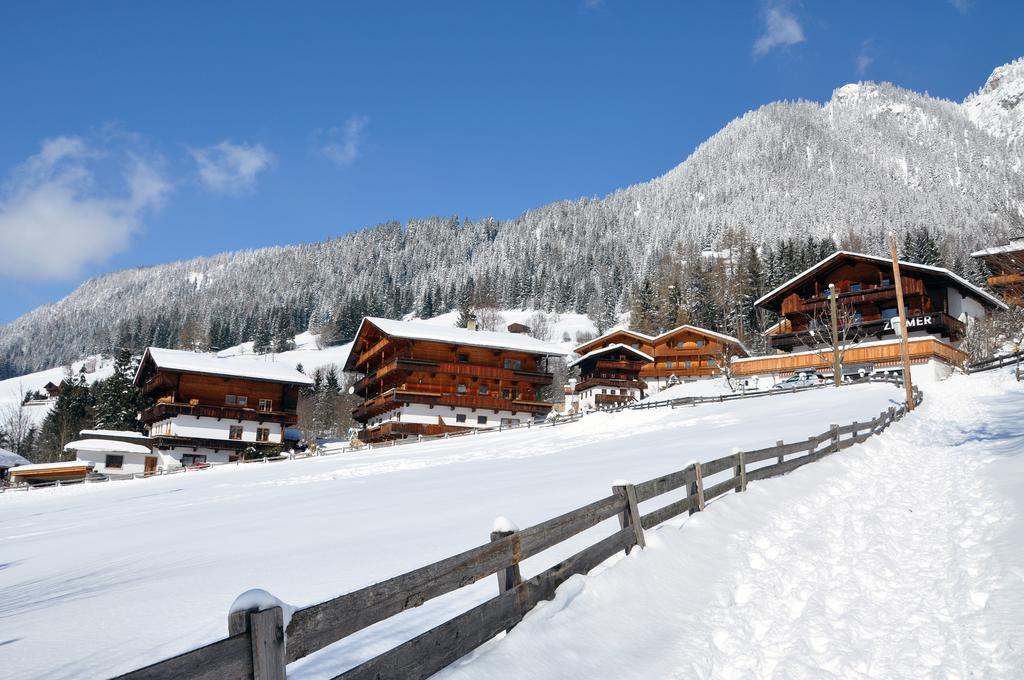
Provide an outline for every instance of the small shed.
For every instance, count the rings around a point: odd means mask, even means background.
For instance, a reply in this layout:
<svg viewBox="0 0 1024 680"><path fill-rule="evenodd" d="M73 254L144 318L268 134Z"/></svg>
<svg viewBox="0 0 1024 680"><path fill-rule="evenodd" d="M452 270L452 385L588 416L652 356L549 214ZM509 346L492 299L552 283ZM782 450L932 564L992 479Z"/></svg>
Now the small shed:
<svg viewBox="0 0 1024 680"><path fill-rule="evenodd" d="M88 463L94 467L95 472L112 476L125 476L142 473L155 473L158 468L158 457L150 447L140 444L108 439L89 438L70 442L64 447L65 451L74 454L79 463Z"/></svg>
<svg viewBox="0 0 1024 680"><path fill-rule="evenodd" d="M94 468L93 462L73 461L24 465L18 466L10 469L9 474L12 483L18 484L23 483L31 485L51 484L57 482L81 482Z"/></svg>
<svg viewBox="0 0 1024 680"><path fill-rule="evenodd" d="M530 327L521 323L515 322L507 325L507 330L509 333L524 334L528 334L532 331Z"/></svg>

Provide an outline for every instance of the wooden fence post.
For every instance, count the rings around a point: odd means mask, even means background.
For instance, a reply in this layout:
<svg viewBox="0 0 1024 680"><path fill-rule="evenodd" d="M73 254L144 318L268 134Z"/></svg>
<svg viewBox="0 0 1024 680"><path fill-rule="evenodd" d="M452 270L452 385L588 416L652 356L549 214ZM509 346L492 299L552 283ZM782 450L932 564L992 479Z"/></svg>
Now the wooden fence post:
<svg viewBox="0 0 1024 680"><path fill-rule="evenodd" d="M780 464L784 462L785 455L783 454L778 456L777 461ZM776 446L780 448L784 446L784 441L782 440L778 440L777 439Z"/></svg>
<svg viewBox="0 0 1024 680"><path fill-rule="evenodd" d="M839 450L839 440L840 436L839 431L839 424L830 424L831 436L832 443L831 446L831 453L838 452Z"/></svg>
<svg viewBox="0 0 1024 680"><path fill-rule="evenodd" d="M280 605L263 610L257 611L240 611L231 613L228 618L229 636L247 633L250 639L254 680L286 680L286 674L283 611Z"/></svg>
<svg viewBox="0 0 1024 680"><path fill-rule="evenodd" d="M644 548L646 544L640 517L635 486L631 483L615 483L612 488L612 493L624 497L627 503L626 507L619 515L620 528L633 527L635 545ZM628 556L631 547L624 550Z"/></svg>
<svg viewBox="0 0 1024 680"><path fill-rule="evenodd" d="M737 452L738 458L738 464L735 469L735 476L739 478L739 486L737 490L739 492L745 491L747 487L746 471L745 458L745 454L742 450Z"/></svg>
<svg viewBox="0 0 1024 680"><path fill-rule="evenodd" d="M701 468L701 463L693 463L694 473L694 480L690 486L690 495L695 496L697 502L696 507L691 506L689 510L690 515L703 511L705 510L704 492Z"/></svg>
<svg viewBox="0 0 1024 680"><path fill-rule="evenodd" d="M517 558L514 564L498 571L497 575L500 594L517 587L522 581L518 557L521 552L517 542L517 546L514 552ZM517 530L497 530L490 533L490 541L493 542L517 533Z"/></svg>

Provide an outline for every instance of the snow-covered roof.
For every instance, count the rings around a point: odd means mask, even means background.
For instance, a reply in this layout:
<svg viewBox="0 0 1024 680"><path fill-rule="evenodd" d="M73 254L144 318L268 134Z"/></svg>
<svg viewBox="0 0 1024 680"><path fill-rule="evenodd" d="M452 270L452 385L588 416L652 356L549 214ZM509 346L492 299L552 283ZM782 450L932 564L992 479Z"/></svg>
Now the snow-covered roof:
<svg viewBox="0 0 1024 680"><path fill-rule="evenodd" d="M176 371L243 378L253 380L303 385L311 385L313 380L295 369L294 365L267 361L261 359L244 357L231 357L223 358L210 354L153 347L148 347L144 355L139 370L146 364L146 358L150 357L158 368Z"/></svg>
<svg viewBox="0 0 1024 680"><path fill-rule="evenodd" d="M361 336L365 324L371 324L382 332L392 337L407 339L433 341L468 346L483 347L551 356L566 356L568 352L559 346L544 342L523 334L474 330L464 328L450 327L416 321L401 321L376 317L365 317L355 337ZM357 355L351 354L349 362Z"/></svg>
<svg viewBox="0 0 1024 680"><path fill-rule="evenodd" d="M605 347L594 350L568 363L566 368L570 368L588 359L610 352L619 350L626 351L646 361L650 362L654 361L653 357L639 350L621 343L616 343Z"/></svg>
<svg viewBox="0 0 1024 680"><path fill-rule="evenodd" d="M984 249L971 253L971 257L980 257L1018 252L1024 251L1024 239L1015 239L1010 243L1005 245L992 247Z"/></svg>
<svg viewBox="0 0 1024 680"><path fill-rule="evenodd" d="M848 251L837 251L814 265L781 284L754 302L755 306L760 306L808 275L839 259L850 257L862 259L882 264L891 264L890 258ZM935 273L952 279L964 289L1000 308L1007 309L1007 305L991 294L972 284L946 268L909 262L900 260L900 266L907 269Z"/></svg>
<svg viewBox="0 0 1024 680"><path fill-rule="evenodd" d="M0 449L0 468L7 468L30 464L29 460L14 452L1 448Z"/></svg>
<svg viewBox="0 0 1024 680"><path fill-rule="evenodd" d="M85 438L94 438L115 437L126 439L137 439L141 441L150 441L150 437L141 433L133 431L127 431L100 429L91 429L89 430L81 430L79 435Z"/></svg>
<svg viewBox="0 0 1024 680"><path fill-rule="evenodd" d="M21 465L11 469L12 474L29 471L47 470L68 469L86 467L90 468L94 467L95 463L88 461L74 460L76 461L69 461L37 464Z"/></svg>
<svg viewBox="0 0 1024 680"><path fill-rule="evenodd" d="M152 448L138 444L107 439L84 439L71 442L65 445L64 451L79 451L102 452L132 454L143 454L152 455Z"/></svg>
<svg viewBox="0 0 1024 680"><path fill-rule="evenodd" d="M750 352L738 338L689 324L684 324L663 333L654 338L655 343L682 331L688 331L716 338L730 344L734 344L740 347L745 353L749 354Z"/></svg>
<svg viewBox="0 0 1024 680"><path fill-rule="evenodd" d="M629 335L648 342L653 342L654 336L649 335L636 331L621 327L617 327L607 331L591 340L582 343L576 347L576 351L602 341L617 334L622 333Z"/></svg>

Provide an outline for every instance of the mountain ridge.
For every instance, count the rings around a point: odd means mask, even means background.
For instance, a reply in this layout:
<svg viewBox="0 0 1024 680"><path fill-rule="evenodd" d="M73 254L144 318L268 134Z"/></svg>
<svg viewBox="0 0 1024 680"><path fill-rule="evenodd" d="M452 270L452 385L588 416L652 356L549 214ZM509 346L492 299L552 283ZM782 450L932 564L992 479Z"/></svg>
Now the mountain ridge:
<svg viewBox="0 0 1024 680"><path fill-rule="evenodd" d="M0 373L11 375L54 365L115 346L126 335L149 344L173 344L192 326L209 335L219 322L231 328L225 343L251 339L261 324L273 323L297 330L320 326L351 310L394 316L427 307L450 308L467 296L500 307L527 307L586 312L596 297L621 311L628 307L632 288L675 262L699 268L701 250L736 242L765 247L793 239L828 239L852 249L879 253L888 230L928 227L941 239L943 264L977 280L981 273L968 255L973 248L1003 239L1024 224L1024 181L1021 143L1024 106L1014 103L1017 90L1024 92L1024 58L995 69L984 86L960 103L934 98L886 83L856 82L835 89L829 102L771 102L739 116L702 143L683 162L658 177L594 198L565 199L529 210L510 220L438 217L386 223L316 243L250 249L113 272L89 279L64 299L36 309L0 328Z"/></svg>

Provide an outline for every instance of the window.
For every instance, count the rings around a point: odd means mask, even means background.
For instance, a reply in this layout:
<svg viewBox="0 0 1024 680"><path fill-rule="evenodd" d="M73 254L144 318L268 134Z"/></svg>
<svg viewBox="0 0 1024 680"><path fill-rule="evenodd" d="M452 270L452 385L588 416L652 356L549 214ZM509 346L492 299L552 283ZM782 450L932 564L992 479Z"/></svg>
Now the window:
<svg viewBox="0 0 1024 680"><path fill-rule="evenodd" d="M504 366L506 369L517 370L521 370L522 364L521 359L504 359Z"/></svg>
<svg viewBox="0 0 1024 680"><path fill-rule="evenodd" d="M469 363L469 355L465 353L461 353L457 355L457 362L460 363Z"/></svg>
<svg viewBox="0 0 1024 680"><path fill-rule="evenodd" d="M259 405L259 410L263 412L268 412L272 411L272 400L268 399L260 399L258 403Z"/></svg>
<svg viewBox="0 0 1024 680"><path fill-rule="evenodd" d="M715 360L713 359L708 359L707 362L707 366L710 367L714 367L715 365Z"/></svg>
<svg viewBox="0 0 1024 680"><path fill-rule="evenodd" d="M639 350L639 343L632 343L631 346L634 350L635 349Z"/></svg>
<svg viewBox="0 0 1024 680"><path fill-rule="evenodd" d="M186 467L198 464L206 463L207 459L206 455L198 454L183 454L181 460L182 465Z"/></svg>
<svg viewBox="0 0 1024 680"><path fill-rule="evenodd" d="M485 425L489 422L486 415L479 415L481 416L477 416L477 423L481 425Z"/></svg>
<svg viewBox="0 0 1024 680"><path fill-rule="evenodd" d="M236 395L228 394L225 397L225 403L228 405L235 405L237 399Z"/></svg>
<svg viewBox="0 0 1024 680"><path fill-rule="evenodd" d="M672 361L666 361L664 366L668 369L672 369L674 366L674 362Z"/></svg>
<svg viewBox="0 0 1024 680"><path fill-rule="evenodd" d="M703 340L697 340L696 342L696 346L699 347L704 347L705 345L705 341Z"/></svg>
<svg viewBox="0 0 1024 680"><path fill-rule="evenodd" d="M861 289L861 284L859 283L852 283L850 286L850 291L853 292L859 292Z"/></svg>
<svg viewBox="0 0 1024 680"><path fill-rule="evenodd" d="M677 340L675 344L676 348L683 348L685 344L685 342L681 340Z"/></svg>
<svg viewBox="0 0 1024 680"><path fill-rule="evenodd" d="M691 364L692 364L691 360L686 360L684 363L684 367L687 369L691 368Z"/></svg>
<svg viewBox="0 0 1024 680"><path fill-rule="evenodd" d="M466 414L460 413L456 415L456 422L459 423L465 423L466 421Z"/></svg>
<svg viewBox="0 0 1024 680"><path fill-rule="evenodd" d="M458 384L457 387L457 393L460 394L464 394L467 392L467 388L466 384Z"/></svg>
<svg viewBox="0 0 1024 680"><path fill-rule="evenodd" d="M881 281L881 286L887 286L892 285L891 280L892 279L886 278L882 278Z"/></svg>
<svg viewBox="0 0 1024 680"><path fill-rule="evenodd" d="M501 418L501 426L503 429L510 428L518 427L520 425L520 421L515 418Z"/></svg>
<svg viewBox="0 0 1024 680"><path fill-rule="evenodd" d="M237 405L241 407L246 407L247 405L247 398L248 397L239 395L238 397L237 395Z"/></svg>
<svg viewBox="0 0 1024 680"><path fill-rule="evenodd" d="M242 435L243 429L241 425L231 425L229 428L229 439L234 440L242 440Z"/></svg>
<svg viewBox="0 0 1024 680"><path fill-rule="evenodd" d="M502 388L501 392L502 398L508 400L512 399L512 390L509 388Z"/></svg>
<svg viewBox="0 0 1024 680"><path fill-rule="evenodd" d="M881 310L881 315L882 319L886 320L890 320L894 318L898 317L898 308L887 308Z"/></svg>
<svg viewBox="0 0 1024 680"><path fill-rule="evenodd" d="M108 454L105 459L105 467L112 469L121 469L123 466L124 455L112 455Z"/></svg>
<svg viewBox="0 0 1024 680"><path fill-rule="evenodd" d="M483 395L487 395L489 392L489 387L485 384L480 384L478 387L478 394Z"/></svg>
<svg viewBox="0 0 1024 680"><path fill-rule="evenodd" d="M269 441L270 428L264 427L258 427L256 431L256 441L261 442L265 442Z"/></svg>

